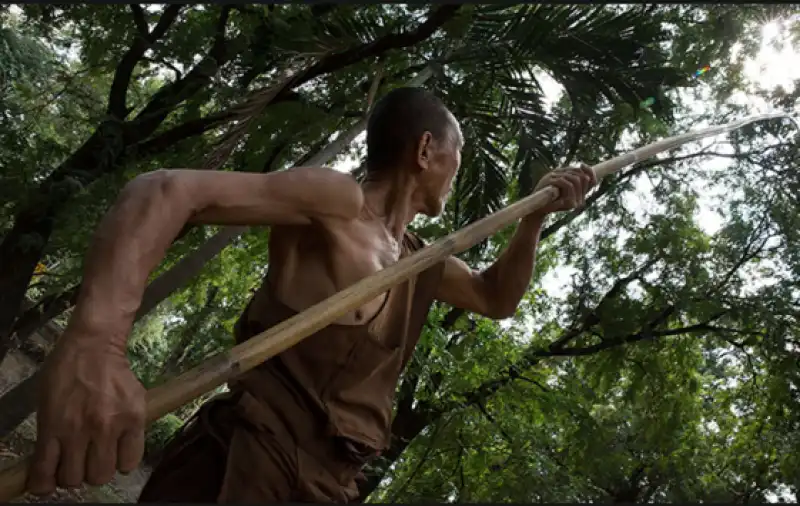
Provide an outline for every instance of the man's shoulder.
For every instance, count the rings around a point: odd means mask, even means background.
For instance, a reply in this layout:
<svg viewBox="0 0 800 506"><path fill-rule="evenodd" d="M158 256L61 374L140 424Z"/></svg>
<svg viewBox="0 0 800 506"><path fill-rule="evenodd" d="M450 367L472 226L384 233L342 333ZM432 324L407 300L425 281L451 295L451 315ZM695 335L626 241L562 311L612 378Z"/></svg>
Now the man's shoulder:
<svg viewBox="0 0 800 506"><path fill-rule="evenodd" d="M364 197L362 187L352 174L325 167L313 166L299 166L280 172L274 173L276 176L283 173L295 192L300 192L302 198L309 207L315 211L314 218L319 220L332 219L340 219L351 220L360 216L364 203Z"/></svg>

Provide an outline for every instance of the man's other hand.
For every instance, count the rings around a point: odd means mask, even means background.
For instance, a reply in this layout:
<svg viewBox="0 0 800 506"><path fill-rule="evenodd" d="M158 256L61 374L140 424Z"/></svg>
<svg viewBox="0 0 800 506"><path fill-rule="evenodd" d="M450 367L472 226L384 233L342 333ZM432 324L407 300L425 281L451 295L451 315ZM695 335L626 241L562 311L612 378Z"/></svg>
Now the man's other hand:
<svg viewBox="0 0 800 506"><path fill-rule="evenodd" d="M51 494L56 487L78 487L84 482L95 485L108 483L114 476L116 471L129 472L136 469L143 456L146 409L145 390L132 372L124 350L96 344L105 340L83 336L69 327L48 359L39 392L39 407L37 415L37 442L29 477L28 490L37 495Z"/></svg>
<svg viewBox="0 0 800 506"><path fill-rule="evenodd" d="M559 199L540 210L538 214L548 214L553 212L569 210L581 207L585 204L586 193L596 184L596 177L591 167L581 163L579 167L567 167L555 169L544 176L537 185L534 192L549 186L555 186L560 192Z"/></svg>

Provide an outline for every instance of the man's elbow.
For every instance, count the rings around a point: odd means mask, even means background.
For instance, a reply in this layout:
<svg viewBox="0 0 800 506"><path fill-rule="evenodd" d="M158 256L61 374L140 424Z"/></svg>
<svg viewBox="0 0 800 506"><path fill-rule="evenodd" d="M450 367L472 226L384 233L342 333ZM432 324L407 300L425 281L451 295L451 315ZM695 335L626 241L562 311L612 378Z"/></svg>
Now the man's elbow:
<svg viewBox="0 0 800 506"><path fill-rule="evenodd" d="M508 297L509 295L501 286L490 272L485 272L480 274L480 281L478 291L483 302L480 313L484 316L494 320L501 320L513 317L516 313L517 308L520 302L521 298Z"/></svg>
<svg viewBox="0 0 800 506"><path fill-rule="evenodd" d="M519 301L508 300L507 298L492 293L484 297L483 311L479 311L486 317L495 320L501 320L513 317L516 313Z"/></svg>
<svg viewBox="0 0 800 506"><path fill-rule="evenodd" d="M177 173L167 169L160 169L139 175L126 184L120 194L120 200L159 199L170 199L177 198L181 192L181 183Z"/></svg>
<svg viewBox="0 0 800 506"><path fill-rule="evenodd" d="M115 216L130 216L133 221L154 220L160 221L163 225L166 221L181 221L181 225L185 224L195 210L196 202L193 202L191 189L186 186L187 181L178 171L161 169L140 175L128 182L119 194L109 214Z"/></svg>

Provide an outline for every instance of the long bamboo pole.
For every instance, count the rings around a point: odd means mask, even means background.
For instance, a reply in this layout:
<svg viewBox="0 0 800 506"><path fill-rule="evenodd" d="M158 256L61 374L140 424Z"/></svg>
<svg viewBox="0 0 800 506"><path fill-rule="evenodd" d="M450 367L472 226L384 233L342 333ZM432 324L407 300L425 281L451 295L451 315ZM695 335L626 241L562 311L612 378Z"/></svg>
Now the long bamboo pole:
<svg viewBox="0 0 800 506"><path fill-rule="evenodd" d="M505 208L435 242L420 251L337 293L325 300L236 346L215 356L185 373L147 392L147 420L148 424L195 398L221 385L287 349L394 286L435 265L449 256L466 250L505 227L558 199L558 190L551 185ZM733 131L751 123L778 118L792 118L787 114L767 114L664 139L593 166L598 179L618 171L625 167L686 143ZM25 492L29 461L27 457L21 459L0 473L0 502L10 501Z"/></svg>

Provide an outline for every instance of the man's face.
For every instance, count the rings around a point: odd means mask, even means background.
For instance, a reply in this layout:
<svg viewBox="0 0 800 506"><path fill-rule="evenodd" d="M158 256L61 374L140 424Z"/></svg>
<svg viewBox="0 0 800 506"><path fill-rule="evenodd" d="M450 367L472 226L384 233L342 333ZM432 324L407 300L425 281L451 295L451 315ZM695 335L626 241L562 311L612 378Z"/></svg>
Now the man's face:
<svg viewBox="0 0 800 506"><path fill-rule="evenodd" d="M441 214L451 189L456 174L460 167L461 161L461 151L463 144L463 138L457 120L451 115L452 122L447 134L441 139L435 139L428 133L421 141L418 159L418 163L423 170L420 176L420 181L424 194L424 213L429 216L437 216Z"/></svg>

